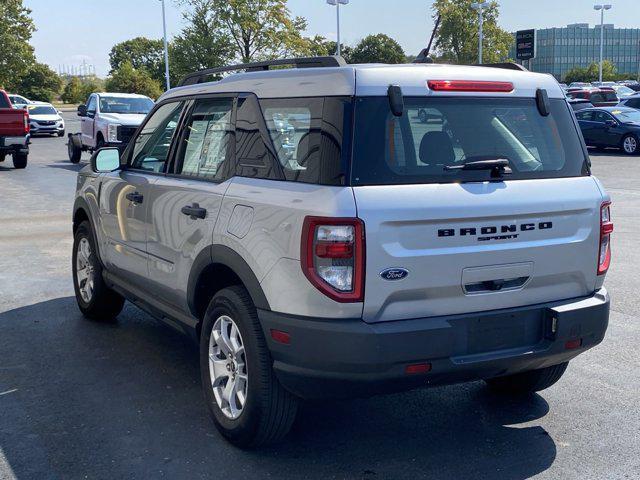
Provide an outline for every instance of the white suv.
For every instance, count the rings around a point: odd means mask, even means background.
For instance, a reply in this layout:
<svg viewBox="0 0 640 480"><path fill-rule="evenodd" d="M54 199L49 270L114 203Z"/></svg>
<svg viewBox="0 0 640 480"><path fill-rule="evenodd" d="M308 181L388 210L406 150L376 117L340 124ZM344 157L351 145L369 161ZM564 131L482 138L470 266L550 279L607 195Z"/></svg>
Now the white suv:
<svg viewBox="0 0 640 480"><path fill-rule="evenodd" d="M517 393L538 391L556 383L572 358L602 341L608 323L609 298L603 284L610 260L610 200L590 171L589 158L575 119L558 83L550 76L509 69L423 64L401 65L347 65L338 57L257 63L198 72L161 98L123 154L114 148L99 150L79 176L74 213L73 273L78 305L87 317L109 320L119 314L125 298L165 322L194 336L199 341L203 389L217 428L236 445L253 446L277 440L289 431L300 399L364 395L439 384L483 379L498 391ZM207 84L207 77L225 70L246 70ZM298 68L269 70L287 64Z"/></svg>

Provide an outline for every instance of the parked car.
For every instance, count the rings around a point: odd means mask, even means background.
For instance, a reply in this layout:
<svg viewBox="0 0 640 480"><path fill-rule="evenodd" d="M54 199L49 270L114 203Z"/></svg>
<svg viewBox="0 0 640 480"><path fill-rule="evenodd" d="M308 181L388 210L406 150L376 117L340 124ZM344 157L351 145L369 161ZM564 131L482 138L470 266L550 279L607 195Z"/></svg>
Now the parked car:
<svg viewBox="0 0 640 480"><path fill-rule="evenodd" d="M0 162L4 162L7 155L12 155L13 165L15 169L22 169L26 167L28 159L30 131L29 128L29 116L27 111L22 109L14 109L5 91L0 90Z"/></svg>
<svg viewBox="0 0 640 480"><path fill-rule="evenodd" d="M301 399L346 397L482 379L498 392L520 395L547 388L559 380L571 359L602 341L608 323L609 298L603 284L610 261L610 199L590 172L589 159L562 91L552 76L483 66L409 65L346 65L340 56L263 62L197 72L184 78L181 87L164 94L123 152L116 148L99 149L78 176L73 218L73 279L78 307L89 318L113 321L127 299L199 341L202 386L216 427L230 441L245 448L278 440L289 430ZM224 71L248 70L209 84L207 79ZM418 111L428 112L427 124L421 121ZM272 70L285 64L301 67Z"/></svg>
<svg viewBox="0 0 640 480"><path fill-rule="evenodd" d="M31 103L31 101L24 97L20 95L14 94L7 94L11 103L14 108L18 109L22 109L26 108L27 105Z"/></svg>
<svg viewBox="0 0 640 480"><path fill-rule="evenodd" d="M624 85L613 85L611 88L616 92L617 96L621 99L636 94L637 92L630 88Z"/></svg>
<svg viewBox="0 0 640 480"><path fill-rule="evenodd" d="M567 100L567 101L574 111L579 111L588 108L593 108L594 106L589 100L578 98L571 98Z"/></svg>
<svg viewBox="0 0 640 480"><path fill-rule="evenodd" d="M569 84L569 88L571 89L578 88L582 89L591 87L594 86L590 83L586 82L573 82Z"/></svg>
<svg viewBox="0 0 640 480"><path fill-rule="evenodd" d="M619 100L614 90L610 88L597 88L599 89L586 90L570 91L566 94L568 98L575 98L586 99L595 106L614 106L618 104Z"/></svg>
<svg viewBox="0 0 640 480"><path fill-rule="evenodd" d="M584 109L576 114L586 145L602 149L609 147L619 148L627 154L632 155L639 153L640 129L640 111L631 108L615 106L615 107Z"/></svg>
<svg viewBox="0 0 640 480"><path fill-rule="evenodd" d="M81 119L81 133L69 134L68 149L69 160L73 163L79 163L83 151L93 152L103 147L112 146L124 149L135 132L146 116L153 107L154 103L150 98L142 95L118 93L94 93L89 96L86 104L78 106L78 115Z"/></svg>
<svg viewBox="0 0 640 480"><path fill-rule="evenodd" d="M50 103L42 102L33 102L26 107L29 114L31 135L38 135L43 134L52 135L56 135L60 137L64 136L65 132L65 123L61 113L57 110Z"/></svg>
<svg viewBox="0 0 640 480"><path fill-rule="evenodd" d="M640 93L634 95L623 98L617 106L624 107L638 109L640 109Z"/></svg>

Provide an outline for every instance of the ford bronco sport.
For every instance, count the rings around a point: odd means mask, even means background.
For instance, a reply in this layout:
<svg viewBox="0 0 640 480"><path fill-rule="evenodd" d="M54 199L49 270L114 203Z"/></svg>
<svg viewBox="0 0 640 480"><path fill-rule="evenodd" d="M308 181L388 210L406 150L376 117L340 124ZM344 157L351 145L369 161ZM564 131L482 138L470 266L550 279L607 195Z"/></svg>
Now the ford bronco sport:
<svg viewBox="0 0 640 480"><path fill-rule="evenodd" d="M427 64L395 65L346 65L339 56L255 63L194 73L159 101L123 153L111 147L95 152L90 165L79 173L73 219L73 276L78 306L89 319L112 319L120 313L125 299L199 340L203 392L218 430L235 445L254 446L280 439L290 429L300 399L359 396L446 383L483 380L501 393L536 392L557 383L571 359L602 341L608 323L609 297L602 285L611 259L609 198L590 170L589 157L574 116L557 82L550 76L511 69ZM207 82L211 74L244 69L215 82Z"/></svg>

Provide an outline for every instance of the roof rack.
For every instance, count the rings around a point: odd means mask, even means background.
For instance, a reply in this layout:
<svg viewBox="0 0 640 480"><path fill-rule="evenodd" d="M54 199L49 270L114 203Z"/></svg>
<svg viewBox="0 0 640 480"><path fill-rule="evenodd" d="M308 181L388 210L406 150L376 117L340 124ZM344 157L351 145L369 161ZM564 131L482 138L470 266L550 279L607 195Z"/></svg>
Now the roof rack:
<svg viewBox="0 0 640 480"><path fill-rule="evenodd" d="M529 70L523 66L519 64L512 62L503 62L499 63L474 64L473 66L486 67L513 70L528 72Z"/></svg>
<svg viewBox="0 0 640 480"><path fill-rule="evenodd" d="M346 61L340 56L321 56L317 57L310 57L272 60L240 64L201 70L190 74L184 77L181 81L178 86L184 86L197 84L205 82L209 76L221 73L240 70L244 70L249 72L258 71L266 71L275 66L293 66L296 68L342 67L347 65Z"/></svg>

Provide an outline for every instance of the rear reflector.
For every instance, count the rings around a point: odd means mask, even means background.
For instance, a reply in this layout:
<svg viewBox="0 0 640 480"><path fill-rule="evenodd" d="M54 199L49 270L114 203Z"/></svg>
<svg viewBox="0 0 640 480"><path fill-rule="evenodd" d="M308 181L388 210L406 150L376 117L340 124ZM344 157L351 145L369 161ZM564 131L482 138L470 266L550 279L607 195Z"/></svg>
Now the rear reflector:
<svg viewBox="0 0 640 480"><path fill-rule="evenodd" d="M287 345L291 343L291 338L289 333L282 331L274 329L270 329L272 330L270 331L272 339L279 343L285 344Z"/></svg>
<svg viewBox="0 0 640 480"><path fill-rule="evenodd" d="M582 344L582 339L573 339L575 340L570 340L565 342L565 349L569 350L579 348Z"/></svg>
<svg viewBox="0 0 640 480"><path fill-rule="evenodd" d="M429 89L435 91L446 91L469 92L510 92L514 90L514 85L510 82L480 81L456 80L429 80L427 83Z"/></svg>
<svg viewBox="0 0 640 480"><path fill-rule="evenodd" d="M405 374L411 375L414 374L420 374L427 373L431 371L432 365L429 363L417 363L419 364L415 364L407 365L405 369Z"/></svg>

